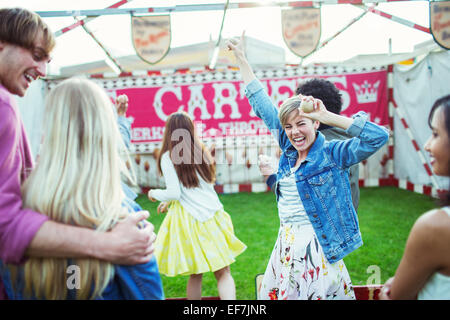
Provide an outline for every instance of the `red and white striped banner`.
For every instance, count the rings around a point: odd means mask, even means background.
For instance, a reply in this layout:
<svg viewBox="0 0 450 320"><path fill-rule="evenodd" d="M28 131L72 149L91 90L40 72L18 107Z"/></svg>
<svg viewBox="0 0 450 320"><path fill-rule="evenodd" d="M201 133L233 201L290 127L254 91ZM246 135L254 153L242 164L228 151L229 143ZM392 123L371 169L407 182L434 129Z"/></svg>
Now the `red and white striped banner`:
<svg viewBox="0 0 450 320"><path fill-rule="evenodd" d="M58 37L65 33L85 24L97 18L98 17L87 17L74 23L55 32L53 36ZM122 0L106 8L109 9L117 8L123 5L132 1L134 0Z"/></svg>
<svg viewBox="0 0 450 320"><path fill-rule="evenodd" d="M368 11L378 15L382 17L393 21L412 28L421 31L428 33L430 33L430 32L429 28L422 26L408 20L389 14L374 8L375 7L370 7L364 6Z"/></svg>

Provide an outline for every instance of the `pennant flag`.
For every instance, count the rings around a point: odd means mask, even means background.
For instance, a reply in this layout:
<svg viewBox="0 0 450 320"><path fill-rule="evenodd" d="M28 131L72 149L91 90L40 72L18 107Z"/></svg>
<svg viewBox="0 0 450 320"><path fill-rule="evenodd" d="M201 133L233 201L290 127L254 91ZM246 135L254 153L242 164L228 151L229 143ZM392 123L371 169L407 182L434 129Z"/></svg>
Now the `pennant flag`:
<svg viewBox="0 0 450 320"><path fill-rule="evenodd" d="M289 49L298 56L305 57L314 51L318 46L321 34L321 19L320 8L297 8L295 9L287 9L282 11L282 31L284 40Z"/></svg>
<svg viewBox="0 0 450 320"><path fill-rule="evenodd" d="M442 47L446 49L450 49L450 1L435 1L430 3L430 30L436 43L438 43Z"/></svg>
<svg viewBox="0 0 450 320"><path fill-rule="evenodd" d="M171 30L170 15L158 15L156 16L134 16L131 18L132 30L132 39L135 50L137 54L141 59L150 64L155 64L163 59L170 49L171 37Z"/></svg>

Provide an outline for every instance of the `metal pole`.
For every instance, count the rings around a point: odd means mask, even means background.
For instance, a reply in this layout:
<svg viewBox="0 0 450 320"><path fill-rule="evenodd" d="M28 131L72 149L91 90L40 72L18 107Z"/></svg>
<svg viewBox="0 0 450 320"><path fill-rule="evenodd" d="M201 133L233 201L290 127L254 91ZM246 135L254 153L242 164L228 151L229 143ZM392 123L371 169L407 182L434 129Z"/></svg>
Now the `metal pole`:
<svg viewBox="0 0 450 320"><path fill-rule="evenodd" d="M72 24L55 32L53 36L58 37L67 32L72 30L97 18L99 16L95 16L93 17L87 17ZM134 0L122 0L118 2L106 8L106 9L117 8L123 5L132 1Z"/></svg>
<svg viewBox="0 0 450 320"><path fill-rule="evenodd" d="M85 31L100 47L104 52L111 63L112 61L112 66L110 66L113 70L114 72L119 73L119 74L123 72L123 70L119 63L117 61L102 44L88 28L83 23L82 27ZM116 71L114 67L114 65L117 69ZM77 18L73 18L76 19L77 21Z"/></svg>
<svg viewBox="0 0 450 320"><path fill-rule="evenodd" d="M165 13L199 11L224 10L224 4L197 4L193 5L179 5L164 7L131 8L122 9L112 8L88 10L76 10L54 11L36 11L36 13L45 18L71 16L97 16L106 15L129 14L135 15L140 14ZM269 7L305 7L318 6L322 4L358 4L375 3L404 1L425 1L423 0L318 0L314 1L302 1L280 2L252 2L230 3L228 9L252 8Z"/></svg>

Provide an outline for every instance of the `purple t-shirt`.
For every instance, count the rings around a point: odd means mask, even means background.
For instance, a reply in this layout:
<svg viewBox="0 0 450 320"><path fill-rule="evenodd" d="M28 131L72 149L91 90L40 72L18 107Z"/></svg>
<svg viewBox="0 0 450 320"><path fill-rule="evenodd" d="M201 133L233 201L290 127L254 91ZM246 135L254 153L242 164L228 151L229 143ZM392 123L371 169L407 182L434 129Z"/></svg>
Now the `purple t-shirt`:
<svg viewBox="0 0 450 320"><path fill-rule="evenodd" d="M25 261L24 253L36 233L43 223L48 220L48 217L28 209L22 207L21 185L25 180L33 167L33 160L28 141L16 102L13 96L4 86L0 84L0 258L5 263L21 264ZM5 298L3 286L0 280L0 299Z"/></svg>

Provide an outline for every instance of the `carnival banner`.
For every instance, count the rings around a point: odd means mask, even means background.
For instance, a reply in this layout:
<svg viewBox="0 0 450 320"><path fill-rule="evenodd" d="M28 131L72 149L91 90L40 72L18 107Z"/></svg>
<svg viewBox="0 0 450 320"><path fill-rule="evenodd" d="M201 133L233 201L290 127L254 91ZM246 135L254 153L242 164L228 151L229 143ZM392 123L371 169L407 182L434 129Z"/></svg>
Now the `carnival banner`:
<svg viewBox="0 0 450 320"><path fill-rule="evenodd" d="M139 57L147 63L154 64L163 59L170 49L171 35L170 15L159 15L157 16L134 16L131 18L132 32L132 41L136 52Z"/></svg>
<svg viewBox="0 0 450 320"><path fill-rule="evenodd" d="M430 30L432 34L435 41L442 47L446 49L450 49L450 1L433 1L429 3L430 7Z"/></svg>
<svg viewBox="0 0 450 320"><path fill-rule="evenodd" d="M314 51L318 46L321 34L321 19L320 8L297 8L295 9L288 9L282 10L281 14L282 30L283 38L286 44L291 51L298 56L305 57Z"/></svg>
<svg viewBox="0 0 450 320"><path fill-rule="evenodd" d="M192 116L196 124L199 135L205 138L216 137L260 135L270 134L263 122L253 112L244 93L245 87L242 81L213 81L209 82L185 84L168 84L152 87L130 87L109 91L112 98L121 94L126 94L129 99L128 117L132 118L132 143L145 143L161 141L164 131L165 121L170 114L179 110L184 110ZM334 83L341 93L343 102L342 115L350 116L360 111L364 111L369 114L372 121L382 125L388 125L388 109L387 70L352 74L330 75L318 76ZM268 78L261 80L272 100L277 107L286 99L293 95L298 84L309 77Z"/></svg>

